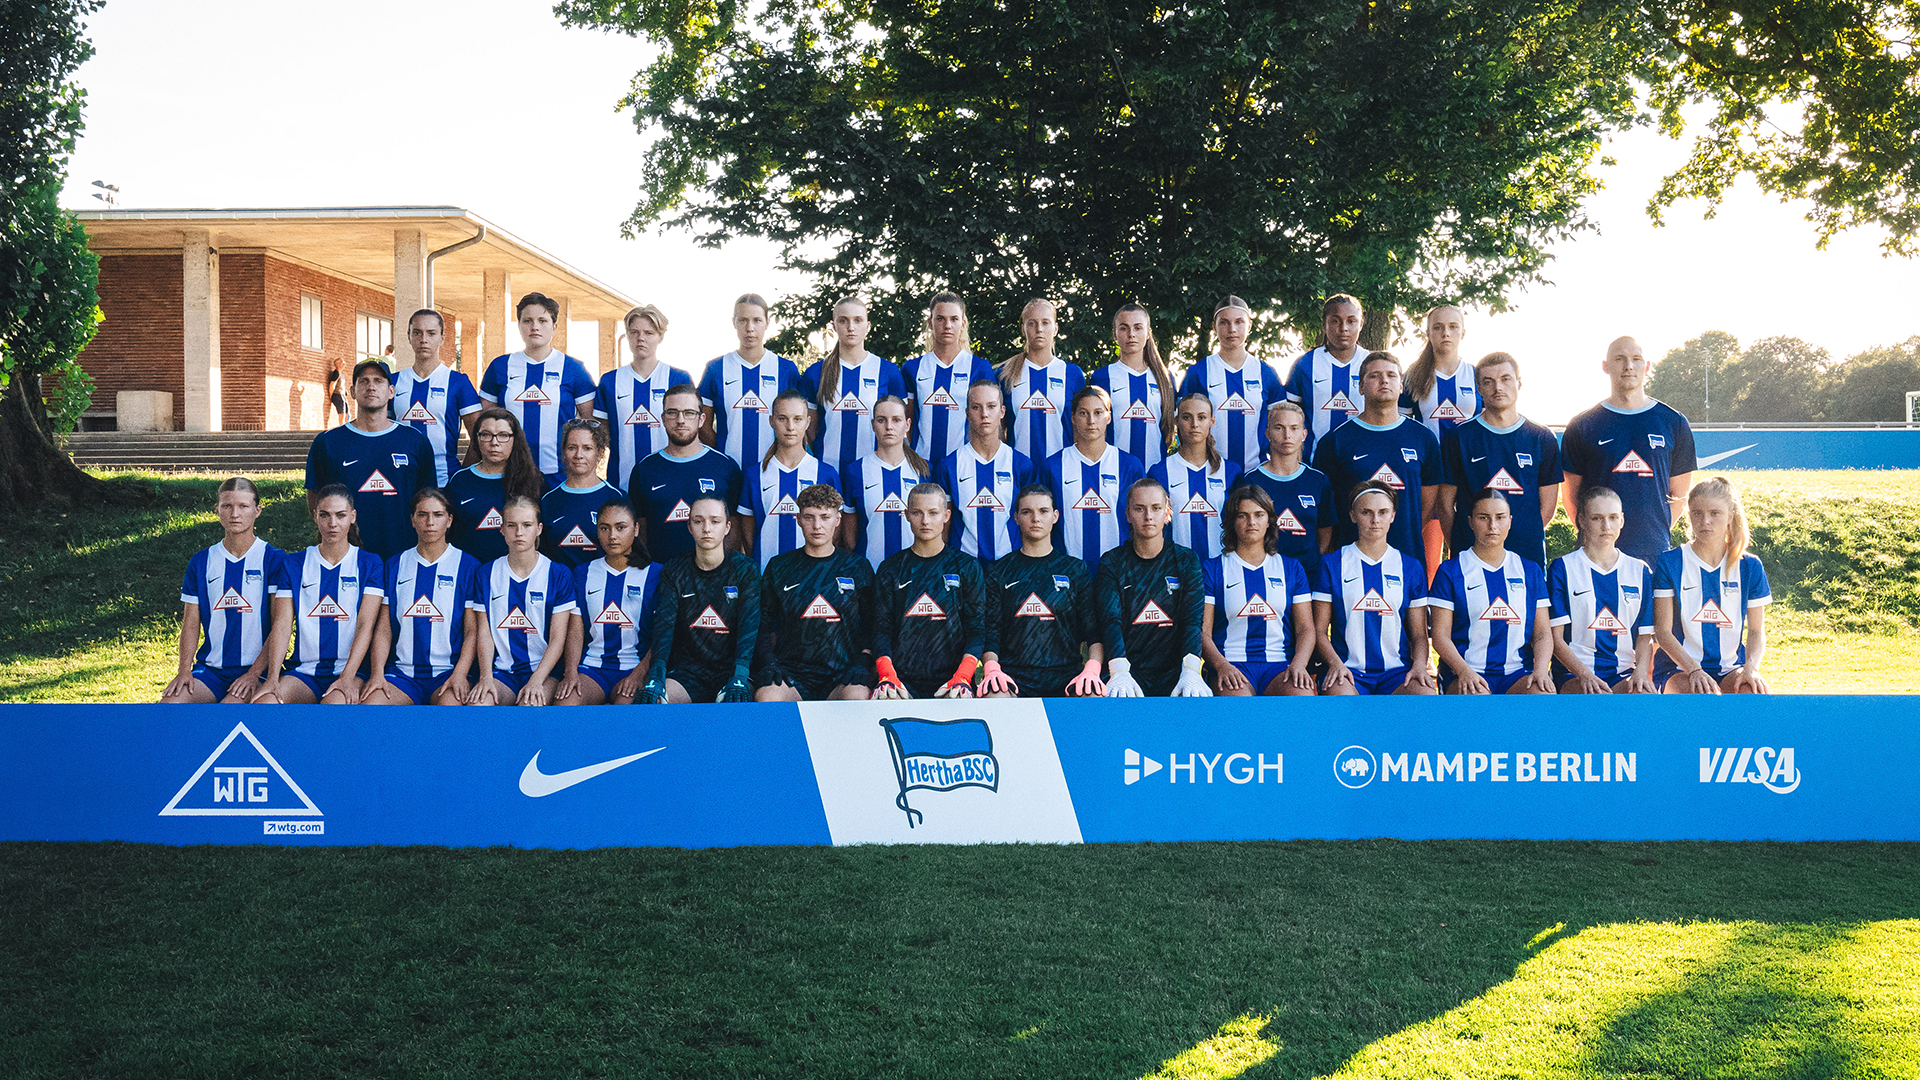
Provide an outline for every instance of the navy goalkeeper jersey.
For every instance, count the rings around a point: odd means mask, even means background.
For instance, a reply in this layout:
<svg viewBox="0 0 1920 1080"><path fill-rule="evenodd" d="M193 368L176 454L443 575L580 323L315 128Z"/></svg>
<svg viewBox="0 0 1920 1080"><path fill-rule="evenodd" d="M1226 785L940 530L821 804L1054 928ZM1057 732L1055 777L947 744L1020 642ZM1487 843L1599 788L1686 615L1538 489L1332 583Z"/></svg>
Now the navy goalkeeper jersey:
<svg viewBox="0 0 1920 1080"><path fill-rule="evenodd" d="M1101 610L1102 632L1107 659L1128 658L1143 687L1154 681L1170 681L1178 672L1184 655L1201 655L1201 630L1206 588L1200 561L1190 549L1168 541L1155 559L1142 559L1129 542L1102 556L1096 578L1096 592Z"/></svg>
<svg viewBox="0 0 1920 1080"><path fill-rule="evenodd" d="M700 672L706 682L748 674L755 651L760 624L760 574L752 557L733 552L716 568L704 571L695 564L692 552L668 559L656 590L651 629L655 662L666 661L669 675L684 671Z"/></svg>
<svg viewBox="0 0 1920 1080"><path fill-rule="evenodd" d="M995 653L1003 670L1026 692L1054 692L1061 687L1041 684L1072 677L1083 664L1082 645L1099 639L1096 620L1097 610L1092 578L1084 561L1056 547L1049 555L1034 558L1017 549L989 566L985 583L987 624L985 649Z"/></svg>
<svg viewBox="0 0 1920 1080"><path fill-rule="evenodd" d="M755 667L762 674L772 667L789 674L811 674L843 681L860 667L873 636L873 572L864 557L837 548L826 557L811 557L804 548L777 555L767 566L762 577L761 624Z"/></svg>
<svg viewBox="0 0 1920 1080"><path fill-rule="evenodd" d="M980 657L985 641L981 563L949 543L939 554L927 559L906 548L883 560L874 577L875 622L872 645L875 656L890 656L901 679L911 683L944 682L954 674L964 656Z"/></svg>

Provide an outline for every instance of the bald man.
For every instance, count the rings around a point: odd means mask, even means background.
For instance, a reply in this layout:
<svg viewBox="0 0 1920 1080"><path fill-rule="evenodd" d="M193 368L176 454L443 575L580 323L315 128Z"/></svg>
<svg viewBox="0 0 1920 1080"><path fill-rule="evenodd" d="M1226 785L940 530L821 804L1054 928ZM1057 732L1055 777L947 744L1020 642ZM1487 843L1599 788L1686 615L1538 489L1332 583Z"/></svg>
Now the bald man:
<svg viewBox="0 0 1920 1080"><path fill-rule="evenodd" d="M1611 382L1610 397L1571 420L1562 439L1562 502L1572 517L1583 484L1601 484L1619 493L1626 517L1618 548L1649 563L1671 547L1671 529L1676 509L1684 503L1696 464L1694 441L1688 421L1677 411L1645 393L1650 366L1639 343L1628 335L1611 342L1601 366Z"/></svg>

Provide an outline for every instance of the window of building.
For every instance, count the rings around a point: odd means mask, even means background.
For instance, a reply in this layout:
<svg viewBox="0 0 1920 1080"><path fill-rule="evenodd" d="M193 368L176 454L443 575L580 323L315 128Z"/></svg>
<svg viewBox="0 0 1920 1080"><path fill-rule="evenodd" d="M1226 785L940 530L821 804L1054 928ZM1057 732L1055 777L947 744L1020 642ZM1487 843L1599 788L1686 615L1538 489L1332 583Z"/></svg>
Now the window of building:
<svg viewBox="0 0 1920 1080"><path fill-rule="evenodd" d="M359 311L356 315L356 360L368 357L385 360L389 358L387 354L393 343L393 320Z"/></svg>
<svg viewBox="0 0 1920 1080"><path fill-rule="evenodd" d="M322 302L318 296L303 293L301 297L301 342L304 349L319 350L323 348L322 329Z"/></svg>

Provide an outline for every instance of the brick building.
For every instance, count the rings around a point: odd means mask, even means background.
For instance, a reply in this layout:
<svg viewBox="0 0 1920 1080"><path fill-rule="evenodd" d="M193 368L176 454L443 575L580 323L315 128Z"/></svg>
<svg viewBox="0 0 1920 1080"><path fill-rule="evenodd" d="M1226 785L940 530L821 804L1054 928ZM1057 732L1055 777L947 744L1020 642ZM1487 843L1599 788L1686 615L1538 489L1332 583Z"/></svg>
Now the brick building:
<svg viewBox="0 0 1920 1080"><path fill-rule="evenodd" d="M106 320L79 360L97 384L85 427L120 427L120 402L149 403L155 391L171 395L171 421L161 414L158 426L189 431L318 429L327 426L327 373L339 370L344 380L359 360L392 347L399 363L411 362L403 322L414 310L433 306L447 318L442 360L478 379L486 359L521 347L510 306L519 295L538 290L561 302L556 346L565 349L568 320L598 322L598 356L581 358L604 373L620 362L618 322L634 301L467 211L453 207L343 207L284 209L101 210L79 212L100 262L99 297Z"/></svg>

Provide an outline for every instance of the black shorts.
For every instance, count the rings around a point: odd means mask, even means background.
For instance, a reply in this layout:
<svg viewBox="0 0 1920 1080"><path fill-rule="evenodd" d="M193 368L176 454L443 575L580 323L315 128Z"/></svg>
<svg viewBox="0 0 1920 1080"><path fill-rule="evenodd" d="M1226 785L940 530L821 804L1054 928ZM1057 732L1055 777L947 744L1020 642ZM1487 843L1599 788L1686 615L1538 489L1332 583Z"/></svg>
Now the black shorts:
<svg viewBox="0 0 1920 1080"><path fill-rule="evenodd" d="M946 680L938 678L923 680L901 675L901 681L911 696L916 699L926 699L933 698L936 692L944 687Z"/></svg>
<svg viewBox="0 0 1920 1080"><path fill-rule="evenodd" d="M731 677L731 673L724 674L691 668L669 671L668 678L679 683L686 692L692 703L701 704L714 703L724 685Z"/></svg>
<svg viewBox="0 0 1920 1080"><path fill-rule="evenodd" d="M770 677L770 672L763 672L756 680L756 686L772 685L783 680L797 690L802 700L814 701L827 700L835 687L843 684L835 673L817 669L783 666L779 672L779 678Z"/></svg>
<svg viewBox="0 0 1920 1080"><path fill-rule="evenodd" d="M1132 676L1140 685L1145 696L1152 697L1168 697L1178 682L1182 670L1178 667L1164 671L1145 669L1136 666L1131 669Z"/></svg>
<svg viewBox="0 0 1920 1080"><path fill-rule="evenodd" d="M1003 665L1002 670L1018 686L1018 696L1024 698L1061 698L1067 696L1066 686L1082 669L1083 665L1076 664L1071 666L1039 668L1014 668Z"/></svg>

